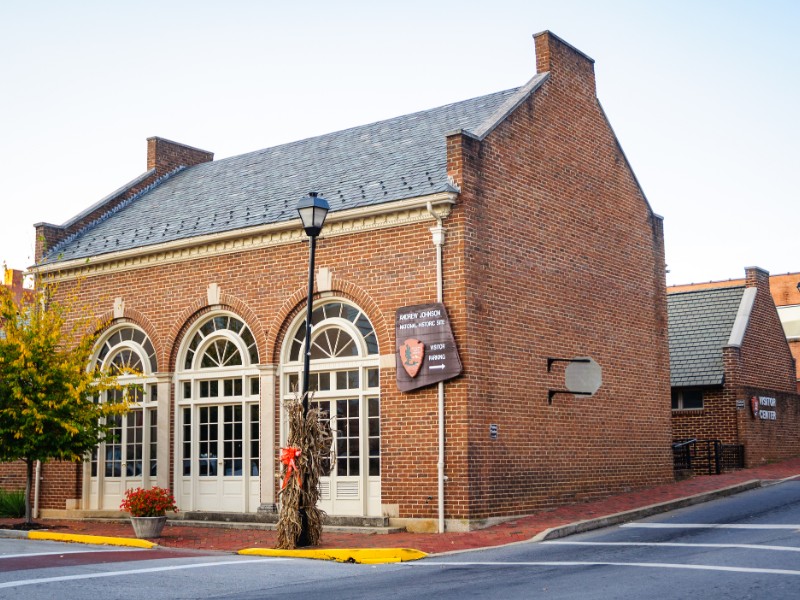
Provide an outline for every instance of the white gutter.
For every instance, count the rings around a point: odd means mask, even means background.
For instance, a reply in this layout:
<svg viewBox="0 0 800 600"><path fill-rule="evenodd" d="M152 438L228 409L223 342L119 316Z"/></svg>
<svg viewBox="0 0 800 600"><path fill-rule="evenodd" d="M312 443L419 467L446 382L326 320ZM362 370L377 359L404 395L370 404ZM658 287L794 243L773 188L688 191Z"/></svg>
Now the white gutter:
<svg viewBox="0 0 800 600"><path fill-rule="evenodd" d="M41 461L37 460L36 462L34 482L34 503L32 509L32 518L37 520L39 511L40 486L41 472L42 466Z"/></svg>
<svg viewBox="0 0 800 600"><path fill-rule="evenodd" d="M438 386L438 459L437 463L438 473L438 533L444 533L445 526L444 485L446 478L444 470L445 464L445 420L444 399L444 381L439 381ZM430 228L432 235L432 240L436 248L437 270L436 274L437 290L437 302L443 303L443 277L442 248L445 236L441 217L433 211L432 204L428 202L427 207L428 211L437 220L437 225Z"/></svg>

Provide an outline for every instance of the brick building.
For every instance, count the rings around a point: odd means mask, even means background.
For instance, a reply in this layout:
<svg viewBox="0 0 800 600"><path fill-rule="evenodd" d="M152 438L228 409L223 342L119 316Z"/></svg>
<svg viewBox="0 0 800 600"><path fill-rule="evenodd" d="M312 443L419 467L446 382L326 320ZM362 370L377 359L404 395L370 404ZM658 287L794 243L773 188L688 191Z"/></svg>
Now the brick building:
<svg viewBox="0 0 800 600"><path fill-rule="evenodd" d="M5 269L3 277L3 286L11 291L16 301L19 301L22 297L25 291L24 284L24 275L23 271L14 269Z"/></svg>
<svg viewBox="0 0 800 600"><path fill-rule="evenodd" d="M795 363L773 300L769 275L766 271L754 267L746 269L746 279L720 283L670 287L668 297L673 421L673 435L678 439L718 440L725 445L743 447L745 464L749 466L800 455L800 397L797 393Z"/></svg>
<svg viewBox="0 0 800 600"><path fill-rule="evenodd" d="M254 512L273 509L279 484L276 456L286 433L280 400L291 397L301 371L308 251L294 206L311 189L328 199L332 208L318 243L311 369L316 401L335 415L336 467L322 483L323 507L330 515L378 516L415 529L475 527L494 519L663 482L672 479L666 303L662 222L649 206L596 97L593 60L547 31L534 36L537 74L523 86L450 105L218 161L210 153L159 138L148 138L147 172L63 225L37 224L38 271L57 282L61 295L77 290L96 314L112 321L98 343L97 363L137 366L146 392L119 427L117 439L101 445L71 483L80 492L47 502L44 508L61 509L69 499L85 509L115 509L126 486L156 484L173 486L182 511ZM464 371L445 383L404 392L399 389L395 315L404 307L436 302L441 293ZM591 357L602 369L602 385L593 396L551 392L565 389L566 358ZM444 441L443 462L439 460L441 423Z"/></svg>
<svg viewBox="0 0 800 600"><path fill-rule="evenodd" d="M797 390L800 394L800 273L787 273L776 275L770 275L770 291L774 302L792 354L795 359ZM738 286L745 285L745 279L730 280L671 286L667 289L669 293L684 291Z"/></svg>

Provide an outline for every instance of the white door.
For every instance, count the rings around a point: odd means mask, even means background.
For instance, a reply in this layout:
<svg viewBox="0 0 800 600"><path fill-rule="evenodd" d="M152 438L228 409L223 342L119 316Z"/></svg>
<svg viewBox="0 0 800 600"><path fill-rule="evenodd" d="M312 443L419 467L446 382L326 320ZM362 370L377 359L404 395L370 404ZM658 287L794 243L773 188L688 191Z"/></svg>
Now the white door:
<svg viewBox="0 0 800 600"><path fill-rule="evenodd" d="M113 425L105 440L92 455L90 487L90 509L117 510L127 489L138 487L149 487L155 481L156 469L155 445L157 426L155 410L134 409L124 415L109 417Z"/></svg>
<svg viewBox="0 0 800 600"><path fill-rule="evenodd" d="M226 404L214 406L197 406L198 422L198 466L196 510L217 510L229 512L244 512L243 447L242 404Z"/></svg>
<svg viewBox="0 0 800 600"><path fill-rule="evenodd" d="M380 417L378 397L357 397L344 399L319 400L321 410L330 413L333 438L331 472L320 480L320 507L329 514L343 516L380 516Z"/></svg>

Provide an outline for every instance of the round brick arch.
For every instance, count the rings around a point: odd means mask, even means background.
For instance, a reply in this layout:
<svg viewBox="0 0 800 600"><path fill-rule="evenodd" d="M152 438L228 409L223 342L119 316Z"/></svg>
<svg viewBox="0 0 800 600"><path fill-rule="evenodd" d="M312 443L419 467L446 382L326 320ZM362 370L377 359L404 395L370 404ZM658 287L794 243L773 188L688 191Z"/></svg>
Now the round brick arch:
<svg viewBox="0 0 800 600"><path fill-rule="evenodd" d="M347 281L333 276L331 289L324 292L326 299L328 295L350 301L363 311L369 319L374 329L381 353L385 354L390 345L389 331L383 313L371 296L358 286ZM290 325L298 314L306 309L307 288L301 288L292 293L277 312L272 326L267 334L267 356L272 364L278 364L280 360L280 354L284 339ZM323 297L320 292L314 292L312 303Z"/></svg>
<svg viewBox="0 0 800 600"><path fill-rule="evenodd" d="M161 339L151 321L142 313L135 309L126 307L124 311L124 316L115 319L113 316L113 310L105 313L100 317L102 323L107 323L98 332L101 337L104 332L120 325L129 324L137 326L144 331L155 349L157 365L157 372L163 370L159 366L166 364L166 350Z"/></svg>
<svg viewBox="0 0 800 600"><path fill-rule="evenodd" d="M177 356L183 338L192 325L207 314L219 310L225 310L233 313L243 320L255 338L259 356L259 363L263 363L263 358L267 351L264 344L265 334L260 321L253 310L243 301L235 296L222 292L219 304L209 305L206 297L199 298L183 309L179 315L169 335L169 342L170 348L168 360L170 372L175 372Z"/></svg>

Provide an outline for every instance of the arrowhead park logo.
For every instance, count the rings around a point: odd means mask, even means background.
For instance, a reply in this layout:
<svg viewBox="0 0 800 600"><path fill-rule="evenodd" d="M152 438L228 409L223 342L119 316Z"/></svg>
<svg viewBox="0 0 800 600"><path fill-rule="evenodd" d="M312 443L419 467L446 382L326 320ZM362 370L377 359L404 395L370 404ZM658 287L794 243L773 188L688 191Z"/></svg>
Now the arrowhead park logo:
<svg viewBox="0 0 800 600"><path fill-rule="evenodd" d="M752 413L754 418L757 419L759 418L759 398L756 396L752 396L751 399L751 407Z"/></svg>
<svg viewBox="0 0 800 600"><path fill-rule="evenodd" d="M411 338L404 341L400 348L400 354L402 366L409 376L413 379L418 373L423 361L425 348L424 343L416 339Z"/></svg>

